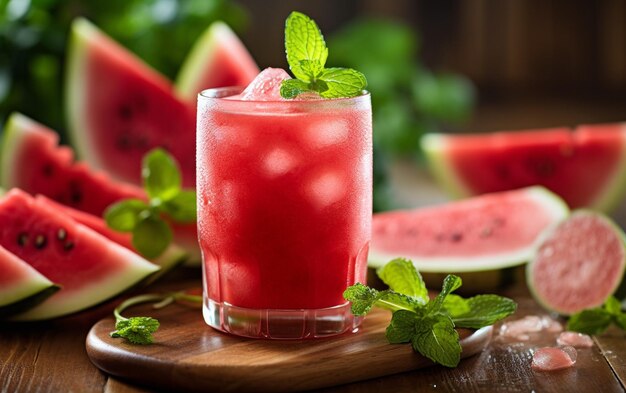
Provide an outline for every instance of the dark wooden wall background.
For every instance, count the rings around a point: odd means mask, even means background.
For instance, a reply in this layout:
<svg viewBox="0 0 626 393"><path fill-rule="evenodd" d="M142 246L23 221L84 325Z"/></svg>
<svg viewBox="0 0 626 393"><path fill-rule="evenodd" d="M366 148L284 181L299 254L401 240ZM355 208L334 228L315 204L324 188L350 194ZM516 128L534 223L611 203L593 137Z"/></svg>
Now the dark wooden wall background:
<svg viewBox="0 0 626 393"><path fill-rule="evenodd" d="M481 106L478 113L490 105L517 104L526 110L544 112L546 107L556 113L553 122L613 121L626 119L626 0L339 0L291 1L279 0L239 0L253 15L249 29L244 38L261 66L285 66L283 47L283 22L287 14L294 9L307 13L317 20L326 34L330 34L357 15L383 16L413 26L421 35L421 55L426 64L435 69L459 72L469 76L479 88ZM519 126L542 126L547 122L525 120L520 112ZM506 123L487 121L483 128L506 127Z"/></svg>

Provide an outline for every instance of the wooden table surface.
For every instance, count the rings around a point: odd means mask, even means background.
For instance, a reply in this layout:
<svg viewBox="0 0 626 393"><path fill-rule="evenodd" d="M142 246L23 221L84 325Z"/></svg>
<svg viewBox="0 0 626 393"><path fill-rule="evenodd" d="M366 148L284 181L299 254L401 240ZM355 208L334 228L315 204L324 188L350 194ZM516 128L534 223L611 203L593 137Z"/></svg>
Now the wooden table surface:
<svg viewBox="0 0 626 393"><path fill-rule="evenodd" d="M531 369L531 351L537 347L554 345L555 335L545 334L535 335L529 342L515 343L507 342L496 335L488 347L480 354L462 361L455 370L437 366L425 369L324 389L323 392L375 392L382 391L405 392L443 391L460 392L623 392L626 379L626 334L618 330L611 330L595 339L594 348L579 350L577 364L572 368L555 372L536 372ZM95 322L109 315L118 300L77 316L53 321L29 324L0 324L0 392L14 393L27 392L77 392L136 393L153 391L126 383L106 375L90 363L85 351L85 338L88 331ZM181 269L150 288L150 291L164 291L200 286L199 269ZM528 315L545 315L544 311L530 298L524 283L519 283L500 292L519 301L519 308L513 319Z"/></svg>

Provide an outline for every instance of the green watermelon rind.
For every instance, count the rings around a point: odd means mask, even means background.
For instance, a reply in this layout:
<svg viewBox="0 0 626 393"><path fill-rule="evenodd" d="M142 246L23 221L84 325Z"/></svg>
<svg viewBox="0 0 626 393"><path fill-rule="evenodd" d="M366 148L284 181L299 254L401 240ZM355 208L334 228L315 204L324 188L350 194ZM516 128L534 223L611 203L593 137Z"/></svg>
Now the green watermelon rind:
<svg viewBox="0 0 626 393"><path fill-rule="evenodd" d="M537 243L542 239L540 235L533 242L524 247L519 248L509 253L503 253L492 255L484 255L469 257L428 258L415 255L398 255L387 252L379 252L371 246L368 258L368 267L379 268L391 260L400 257L412 260L417 269L421 272L430 273L465 273L487 271L503 269L525 264L531 260L537 247ZM560 197L540 185L526 188L527 193L537 201L539 205L544 207L543 212L551 215L552 221L551 227L555 226L569 215L569 209L565 203Z"/></svg>
<svg viewBox="0 0 626 393"><path fill-rule="evenodd" d="M178 97L183 100L196 103L198 91L204 87L199 87L199 82L207 72L205 68L213 63L217 47L221 42L225 42L224 48L235 54L242 61L247 62L258 70L255 62L239 38L225 22L217 21L210 25L200 37L196 41L183 63L180 69L175 82L175 90ZM217 86L206 86L209 87L219 87Z"/></svg>
<svg viewBox="0 0 626 393"><path fill-rule="evenodd" d="M526 279L527 285L532 296L538 304L548 311L554 312L564 316L570 316L572 312L566 311L552 305L538 293L534 285L533 270L535 262L532 258L526 266ZM602 214L589 209L578 209L573 211L570 217L574 217L580 215L592 215L599 216L604 223L611 227L621 240L624 248L626 248L626 236L621 228L609 218ZM626 272L626 249L622 261L622 272L613 284L609 287L608 294L604 300L594 305L590 305L590 307L600 307L608 297L614 294L619 290ZM544 232L536 244L534 254L535 255L543 243L552 236L557 227L557 225Z"/></svg>
<svg viewBox="0 0 626 393"><path fill-rule="evenodd" d="M470 188L457 173L450 161L446 153L446 142L447 136L444 134L430 133L423 136L421 140L421 145L424 152L432 174L437 181L448 193L456 198L462 198L474 195ZM609 212L615 209L620 203L626 191L626 148L626 123L621 125L623 129L622 134L623 139L621 159L614 169L614 174L607 179L606 186L602 191L596 193L597 197L589 203L588 208L604 212Z"/></svg>
<svg viewBox="0 0 626 393"><path fill-rule="evenodd" d="M100 34L96 27L83 18L78 18L72 23L69 41L65 82L65 103L66 117L68 121L68 136L75 149L77 156L82 157L90 156L89 164L97 168L103 168L104 164L100 160L99 155L93 153L87 131L89 127L86 116L88 112L86 107L88 102L85 80L89 41L98 39Z"/></svg>
<svg viewBox="0 0 626 393"><path fill-rule="evenodd" d="M0 318L6 318L26 311L40 304L61 289L61 287L53 284L30 294L11 303L0 306Z"/></svg>

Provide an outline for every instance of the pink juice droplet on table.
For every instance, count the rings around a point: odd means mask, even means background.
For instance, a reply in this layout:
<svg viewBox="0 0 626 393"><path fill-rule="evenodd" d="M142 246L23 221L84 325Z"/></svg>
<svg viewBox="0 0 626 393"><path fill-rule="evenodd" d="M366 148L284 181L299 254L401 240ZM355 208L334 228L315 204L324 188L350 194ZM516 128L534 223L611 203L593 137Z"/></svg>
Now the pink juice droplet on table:
<svg viewBox="0 0 626 393"><path fill-rule="evenodd" d="M535 370L542 371L553 371L568 368L575 364L577 357L577 353L576 349L570 346L563 347L546 347L537 349L533 355L531 367Z"/></svg>
<svg viewBox="0 0 626 393"><path fill-rule="evenodd" d="M577 348L588 348L592 347L594 343L591 337L585 334L578 333L578 332L568 331L561 333L557 339L557 344L563 346L571 346Z"/></svg>

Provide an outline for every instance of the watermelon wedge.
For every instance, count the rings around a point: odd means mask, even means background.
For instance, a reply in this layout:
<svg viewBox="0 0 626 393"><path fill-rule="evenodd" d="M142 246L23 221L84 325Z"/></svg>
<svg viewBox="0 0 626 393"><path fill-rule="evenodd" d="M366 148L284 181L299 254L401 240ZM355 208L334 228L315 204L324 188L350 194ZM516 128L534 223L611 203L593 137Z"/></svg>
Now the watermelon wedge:
<svg viewBox="0 0 626 393"><path fill-rule="evenodd" d="M6 317L25 310L32 307L40 303L59 290L60 288L38 272L28 264L4 248L0 246L0 318Z"/></svg>
<svg viewBox="0 0 626 393"><path fill-rule="evenodd" d="M234 86L247 86L256 76L260 70L247 49L227 24L219 21L212 23L196 42L182 66L176 81L176 90L179 97L195 108L198 92L208 88Z"/></svg>
<svg viewBox="0 0 626 393"><path fill-rule="evenodd" d="M372 234L368 264L372 267L379 267L394 258L403 257L411 259L420 272L453 273L489 271L520 265L531 259L541 233L564 219L568 214L568 208L558 196L541 187L530 187L520 190L489 194L446 204L403 211L396 211L374 214L372 224Z"/></svg>
<svg viewBox="0 0 626 393"><path fill-rule="evenodd" d="M62 289L37 306L13 318L20 320L36 320L52 318L76 312L98 304L115 296L159 270L159 267L147 261L131 251L107 239L55 209L49 207L17 189L12 189L0 201L0 221L2 225L0 232L0 245L26 262L51 281L60 285Z"/></svg>
<svg viewBox="0 0 626 393"><path fill-rule="evenodd" d="M93 167L105 171L115 178L140 185L141 160L145 153L154 147L162 147L167 150L177 159L183 174L183 182L186 187L195 187L195 108L176 98L172 86L169 81L84 19L78 19L72 24L66 81L66 107L71 139L81 157Z"/></svg>
<svg viewBox="0 0 626 393"><path fill-rule="evenodd" d="M58 145L58 135L50 129L18 113L13 113L5 126L5 132L1 152L0 185L6 189L19 188L33 195L40 194L72 208L64 211L81 223L88 226L117 243L128 246L128 236L116 233L105 228L106 231L97 229L105 224L100 219L108 206L122 199L130 198L147 199L145 192L139 187L111 179L104 173L91 170L86 164L74 162L72 149ZM178 246L171 246L166 253L153 262L158 264L165 271L176 265L184 254L180 247L188 254L189 264L197 265L201 259L197 239L197 228L195 223L174 225L174 241ZM89 218L71 209L83 211L97 217Z"/></svg>
<svg viewBox="0 0 626 393"><path fill-rule="evenodd" d="M489 134L455 135L431 134L423 136L422 145L433 174L443 187L456 197L462 197L515 189L539 184L561 196L571 208L588 207L607 212L619 203L626 189L626 124L580 125L574 132L567 128L559 128L513 132L501 132Z"/></svg>
<svg viewBox="0 0 626 393"><path fill-rule="evenodd" d="M97 216L71 208L56 202L41 195L36 195L37 201L50 208L57 210L66 214L77 222L89 228L102 235L108 239L132 251L137 252L132 244L131 235L127 233L116 232L108 227L103 219ZM161 270L151 277L151 281L157 278L188 258L188 254L175 243L173 243L165 250L163 254L155 259L149 261L159 266ZM187 228L185 226L180 228Z"/></svg>

